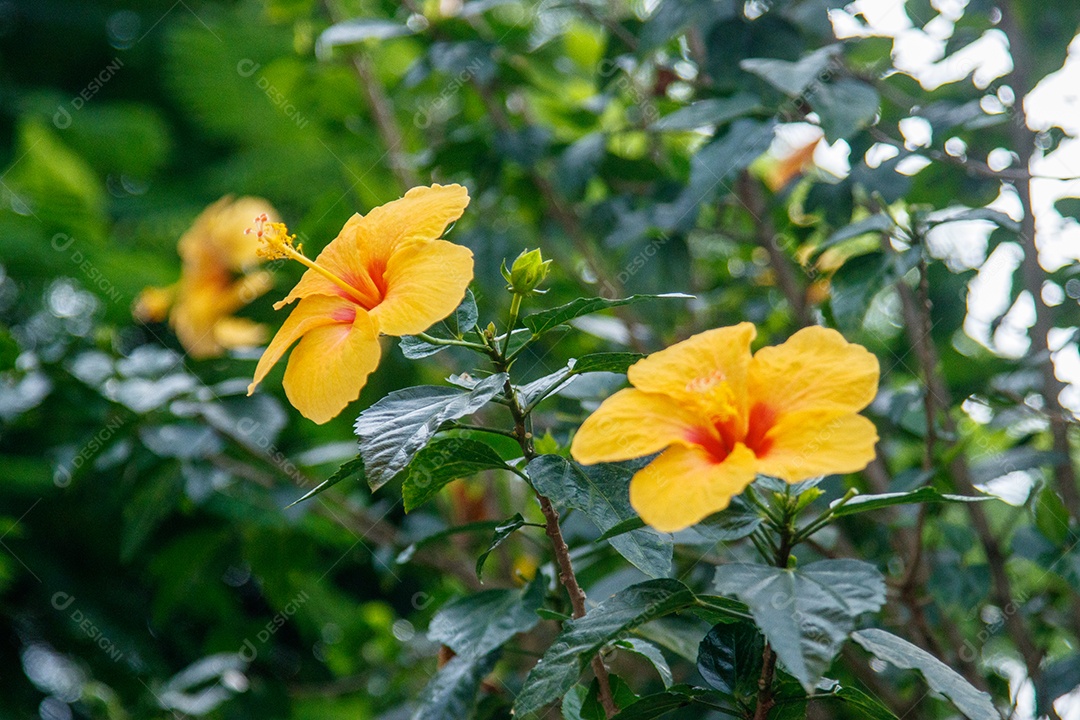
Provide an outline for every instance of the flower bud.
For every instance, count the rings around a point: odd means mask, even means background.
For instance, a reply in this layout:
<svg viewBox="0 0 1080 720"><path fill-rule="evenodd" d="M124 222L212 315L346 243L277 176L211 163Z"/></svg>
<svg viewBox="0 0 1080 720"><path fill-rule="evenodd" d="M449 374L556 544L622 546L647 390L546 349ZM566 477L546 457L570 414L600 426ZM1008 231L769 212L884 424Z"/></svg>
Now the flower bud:
<svg viewBox="0 0 1080 720"><path fill-rule="evenodd" d="M540 249L536 249L529 251L523 251L515 260L508 272L504 264L501 271L508 284L507 289L518 295L529 295L540 292L536 289L546 278L550 269L551 260L543 260Z"/></svg>

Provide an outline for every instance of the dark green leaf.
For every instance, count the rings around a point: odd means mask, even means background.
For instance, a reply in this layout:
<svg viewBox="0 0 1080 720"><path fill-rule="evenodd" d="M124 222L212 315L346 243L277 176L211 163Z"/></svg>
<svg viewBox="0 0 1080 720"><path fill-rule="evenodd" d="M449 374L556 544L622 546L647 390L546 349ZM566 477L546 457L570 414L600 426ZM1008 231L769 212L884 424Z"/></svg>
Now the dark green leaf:
<svg viewBox="0 0 1080 720"><path fill-rule="evenodd" d="M514 704L515 714L521 716L537 711L565 694L579 678L590 659L600 648L621 638L629 631L640 625L687 607L694 602L693 593L682 583L668 578L646 582L626 588L589 611L586 616L567 622L559 636L530 672Z"/></svg>
<svg viewBox="0 0 1080 720"><path fill-rule="evenodd" d="M478 690L484 678L494 669L499 653L495 651L484 657L470 657L462 656L454 657L441 668L424 689L419 699L417 708L412 715L412 720L458 720L470 716Z"/></svg>
<svg viewBox="0 0 1080 720"><path fill-rule="evenodd" d="M662 692L643 696L636 702L624 708L615 716L615 720L652 720L680 708L697 705L704 711L708 709L728 708L726 716L737 717L734 702L717 692L685 685L676 685Z"/></svg>
<svg viewBox="0 0 1080 720"><path fill-rule="evenodd" d="M477 440L455 437L433 441L418 452L407 466L402 487L402 494L405 511L410 512L435 496L444 486L453 481L485 470L504 469L508 467L499 455L487 444Z"/></svg>
<svg viewBox="0 0 1080 720"><path fill-rule="evenodd" d="M1080 687L1080 654L1074 653L1048 663L1043 669L1037 688L1037 706L1036 711L1038 716L1048 715L1048 710L1054 701Z"/></svg>
<svg viewBox="0 0 1080 720"><path fill-rule="evenodd" d="M599 682L594 678L591 683L581 708L581 720L607 720L607 715L599 696ZM628 707L637 701L638 697L621 677L613 674L609 674L609 683L613 699L617 707Z"/></svg>
<svg viewBox="0 0 1080 720"><path fill-rule="evenodd" d="M854 626L854 621L860 614L878 610L885 600L885 582L879 571L868 563L856 560L843 559L818 561L793 570L742 563L724 565L717 568L715 585L720 592L734 595L748 605L755 621L788 671L810 692L820 680Z"/></svg>
<svg viewBox="0 0 1080 720"><path fill-rule="evenodd" d="M458 534L469 533L489 532L499 525L498 521L484 520L448 528L428 535L404 548L394 560L399 564L403 564L409 562L417 550Z"/></svg>
<svg viewBox="0 0 1080 720"><path fill-rule="evenodd" d="M599 540L606 540L646 527L644 521L639 517L632 517L618 523L610 528L597 538Z"/></svg>
<svg viewBox="0 0 1080 720"><path fill-rule="evenodd" d="M970 208L957 212L949 212L946 216L927 221L931 227L956 222L961 222L979 220L984 220L992 222L1002 228L1015 233L1020 231L1020 224L1003 212L987 208Z"/></svg>
<svg viewBox="0 0 1080 720"><path fill-rule="evenodd" d="M553 500L556 504L580 510L604 533L620 523L638 516L629 503L628 490L630 478L640 468L640 464L619 463L601 464L583 468L574 462L555 455L545 455L532 460L525 470L537 491ZM621 554L643 572L653 577L665 577L671 570L672 546L669 536L661 536L647 527L613 537L609 542Z"/></svg>
<svg viewBox="0 0 1080 720"><path fill-rule="evenodd" d="M715 625L700 643L697 660L697 669L709 686L738 698L748 698L756 693L763 662L764 639L751 622L723 623Z"/></svg>
<svg viewBox="0 0 1080 720"><path fill-rule="evenodd" d="M644 357L644 354L629 352L605 352L585 355L576 359L572 369L574 374L582 374L592 372L602 372L625 373L631 366Z"/></svg>
<svg viewBox="0 0 1080 720"><path fill-rule="evenodd" d="M930 688L948 698L958 710L971 720L986 720L1000 717L988 694L976 689L951 668L920 648L886 631L874 627L852 633L852 639L881 661L889 663L899 668L916 670L921 673Z"/></svg>
<svg viewBox="0 0 1080 720"><path fill-rule="evenodd" d="M464 391L456 388L436 386L418 386L392 392L361 413L353 427L360 440L360 448L369 485L374 492L403 470L419 450L430 441L443 423L470 415L481 408L502 391L507 377L503 374L497 374L480 381L472 391Z"/></svg>
<svg viewBox="0 0 1080 720"><path fill-rule="evenodd" d="M814 88L809 98L811 104L820 117L820 122L827 141L831 143L848 138L873 122L879 110L880 98L876 90L868 84L861 81L844 78L831 83L819 85Z"/></svg>
<svg viewBox="0 0 1080 720"><path fill-rule="evenodd" d="M897 716L886 707L877 699L853 686L847 685L839 685L831 691L833 696L858 713L858 717L864 720L897 720Z"/></svg>
<svg viewBox="0 0 1080 720"><path fill-rule="evenodd" d="M739 93L730 97L701 100L678 110L653 123L651 129L659 131L676 130L693 130L706 126L715 126L754 112L760 109L760 102L758 98L748 93Z"/></svg>
<svg viewBox="0 0 1080 720"><path fill-rule="evenodd" d="M601 132L595 132L584 136L569 146L560 156L555 172L559 187L564 196L576 201L584 191L590 178L594 177L606 151L607 136Z"/></svg>
<svg viewBox="0 0 1080 720"><path fill-rule="evenodd" d="M978 502L996 499L992 496L969 496L944 494L931 487L924 487L908 492L856 496L843 505L835 509L833 513L834 518L875 510L886 507L905 504L955 502ZM831 504L835 506L839 501L835 501Z"/></svg>
<svg viewBox="0 0 1080 720"><path fill-rule="evenodd" d="M482 577L483 568L489 555L517 530L525 524L525 520L520 513L500 523L495 529L494 534L490 542L488 547L479 557L476 564L476 573L478 578Z"/></svg>
<svg viewBox="0 0 1080 720"><path fill-rule="evenodd" d="M1055 210L1061 215L1066 218L1071 218L1080 222L1080 198L1072 197L1067 197L1056 200L1054 204Z"/></svg>
<svg viewBox="0 0 1080 720"><path fill-rule="evenodd" d="M356 476L364 477L364 466L362 457L356 457L342 464L331 476L297 500L289 504L286 509L290 508L317 495L341 481Z"/></svg>
<svg viewBox="0 0 1080 720"><path fill-rule="evenodd" d="M887 232L893 229L894 224L890 217L884 214L875 214L853 223L835 232L814 248L814 255L818 255L828 249L851 239L870 233L878 233Z"/></svg>
<svg viewBox="0 0 1080 720"><path fill-rule="evenodd" d="M630 651L648 660L660 676L665 688L670 687L673 683L673 676L670 668L660 649L652 643L641 638L629 637L615 643L616 647Z"/></svg>
<svg viewBox="0 0 1080 720"><path fill-rule="evenodd" d="M697 544L704 543L713 544L738 540L751 534L763 521L762 517L740 498L734 498L727 509L709 516L691 528L686 534L699 536L701 540ZM679 538L679 542L693 542Z"/></svg>
<svg viewBox="0 0 1080 720"><path fill-rule="evenodd" d="M460 656L480 658L499 648L517 634L530 630L540 621L536 612L543 604L545 580L543 574L538 574L536 579L522 590L506 589L485 590L450 601L437 612L430 623L428 634L429 639L447 646Z"/></svg>
<svg viewBox="0 0 1080 720"><path fill-rule="evenodd" d="M819 78L824 74L834 55L840 51L840 45L829 45L814 51L796 62L792 62L771 58L752 58L743 60L738 64L742 69L755 75L787 95L793 97L801 95L806 89L819 82Z"/></svg>
<svg viewBox="0 0 1080 720"><path fill-rule="evenodd" d="M872 300L889 281L889 258L882 252L875 252L849 259L834 274L831 282L830 305L836 323L842 330L850 332L859 330Z"/></svg>
<svg viewBox="0 0 1080 720"><path fill-rule="evenodd" d="M607 309L636 303L651 299L688 299L692 297L681 293L667 293L654 295L635 295L621 299L591 298L579 298L564 305L525 316L522 320L523 324L535 335L541 334L557 326L567 323L573 319Z"/></svg>
<svg viewBox="0 0 1080 720"><path fill-rule="evenodd" d="M575 376L591 372L604 372L625 373L628 368L644 356L638 353L622 352L608 352L591 354L570 360L566 366L548 375L527 384L519 389L526 406L533 406L545 397L565 387Z"/></svg>
<svg viewBox="0 0 1080 720"><path fill-rule="evenodd" d="M727 597L711 595L698 595L694 613L711 624L717 624L753 620L749 610L745 604L736 600Z"/></svg>

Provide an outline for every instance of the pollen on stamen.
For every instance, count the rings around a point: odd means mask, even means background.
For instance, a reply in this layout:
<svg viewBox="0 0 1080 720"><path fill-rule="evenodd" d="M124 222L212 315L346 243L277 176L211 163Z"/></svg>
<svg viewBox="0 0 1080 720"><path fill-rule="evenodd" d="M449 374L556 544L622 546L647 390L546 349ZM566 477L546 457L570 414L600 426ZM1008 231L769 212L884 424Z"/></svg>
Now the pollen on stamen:
<svg viewBox="0 0 1080 720"><path fill-rule="evenodd" d="M254 219L255 227L246 229L246 233L251 235L252 231L263 244L256 250L258 256L267 260L273 260L302 254L302 245L293 246L297 236L288 233L286 225L280 222L270 222L265 212Z"/></svg>

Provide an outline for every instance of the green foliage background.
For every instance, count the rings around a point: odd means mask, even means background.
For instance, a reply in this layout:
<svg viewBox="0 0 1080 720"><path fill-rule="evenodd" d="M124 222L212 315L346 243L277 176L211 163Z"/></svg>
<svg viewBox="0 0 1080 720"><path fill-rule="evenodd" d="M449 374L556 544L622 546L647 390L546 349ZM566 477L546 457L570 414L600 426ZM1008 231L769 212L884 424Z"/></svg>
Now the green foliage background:
<svg viewBox="0 0 1080 720"><path fill-rule="evenodd" d="M1080 277L1075 263L1048 271L1028 262L1015 270L1010 302L1027 302L1052 284L1061 301L1041 304L1029 354L1005 358L964 334L966 299L978 268L929 251L924 239L944 208L981 209L1021 175L1032 152L1050 152L1066 137L1059 127L1034 136L1013 107L991 115L978 102L1007 84L1017 98L1063 63L1080 18L1073 1L969 3L948 44L950 54L988 31L1009 33L1018 70L980 90L967 79L930 91L891 67L888 37L836 42L827 17L830 0L664 0L653 10L632 2L312 2L308 0L112 2L0 3L0 618L0 714L6 717L404 717L436 671L440 643L424 635L436 610L479 585L473 566L497 524L515 513L542 520L516 479L498 476L462 481L406 517L397 482L374 493L346 481L312 502L282 509L357 453L351 426L358 412L393 390L471 369L455 349L418 363L390 348L356 404L325 427L304 421L285 403L278 369L253 399L243 396L257 353L196 362L185 357L167 327L132 321L130 305L143 286L171 284L178 272L175 241L203 207L224 194L265 196L313 251L329 241L350 215L395 198L410 184L458 182L469 186L473 202L449 237L474 249L482 325L507 313L500 263L533 246L556 260L548 296L527 301L535 308L584 296L685 292L693 301L660 300L595 317L584 332L551 333L518 364L526 379L544 376L586 352L656 349L703 329L751 320L770 344L813 321L833 326L879 355L883 390L869 412L881 433L880 463L859 476L826 479L821 508L851 485L865 492L905 491L927 484L953 494L1017 471L1033 480L1027 500L886 510L839 520L799 562L833 555L870 561L890 579L889 601L877 624L933 652L1008 709L1025 669L1035 678L1040 712L1080 683L1077 533L1075 415L1056 404L1062 385L1046 367L1045 331L1080 327ZM830 142L844 138L851 148L851 174L842 180L814 171L774 193L748 168L769 147L776 123L805 120L812 112ZM883 672L850 643L829 674L911 717L950 717L915 673ZM583 584L594 601L643 579L580 513L565 523ZM495 691L483 690L476 717L504 717L526 670L557 632L550 617L503 654ZM609 376L584 381L539 413L536 423L550 453L566 447L571 427L621 382ZM695 655L712 622L686 614L649 624L679 683L701 683ZM491 555L483 578L488 588L512 588L550 561L545 546L516 534ZM712 562L741 558L741 544L676 545L673 576L698 589L711 581ZM873 143L897 143L899 121L913 114L931 122L934 144L871 167L862 159ZM1007 243L1032 255L1031 227L999 213L979 211L994 232L963 238L982 256ZM620 650L613 668L636 694L663 689L648 663ZM269 306L299 278L299 268L282 267L273 291L243 313L274 326L282 320ZM811 717L865 717L855 704L811 702ZM917 27L939 18L935 5L913 0L904 7ZM998 173L979 160L1003 146L1020 160ZM896 173L896 163L915 153L930 163L913 177ZM452 526L478 522L473 531L414 545ZM964 158L944 152L949 137L964 140ZM200 684L178 675L191 665L207 673Z"/></svg>

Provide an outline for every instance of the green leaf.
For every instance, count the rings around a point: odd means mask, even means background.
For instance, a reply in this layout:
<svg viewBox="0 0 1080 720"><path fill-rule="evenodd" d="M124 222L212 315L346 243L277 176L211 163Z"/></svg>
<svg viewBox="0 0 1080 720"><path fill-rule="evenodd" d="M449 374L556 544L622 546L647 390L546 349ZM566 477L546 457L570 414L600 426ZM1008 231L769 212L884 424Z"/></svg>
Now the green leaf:
<svg viewBox="0 0 1080 720"><path fill-rule="evenodd" d="M666 293L654 295L635 295L621 299L591 298L578 298L564 305L525 316L522 320L523 324L536 336L576 318L594 313L602 310L636 303L651 299L688 299L693 296L680 293Z"/></svg>
<svg viewBox="0 0 1080 720"><path fill-rule="evenodd" d="M639 353L621 352L591 354L570 360L566 366L548 375L520 387L519 391L526 406L534 406L545 397L566 387L576 376L591 372L602 372L625 373L629 367L645 356Z"/></svg>
<svg viewBox="0 0 1080 720"><path fill-rule="evenodd" d="M858 495L833 511L833 517L841 517L874 510L895 505L910 504L955 502L962 502L966 503L987 501L997 499L993 496L969 496L949 494L944 494L929 486L925 486L909 492L865 495ZM833 502L830 506L835 506L839 500Z"/></svg>
<svg viewBox="0 0 1080 720"><path fill-rule="evenodd" d="M709 686L740 699L750 698L756 693L763 663L764 640L754 625L748 622L722 623L715 625L700 643L697 660L697 669Z"/></svg>
<svg viewBox="0 0 1080 720"><path fill-rule="evenodd" d="M873 122L879 110L880 98L876 90L866 82L845 78L833 82L816 86L809 97L810 103L819 116L826 140L831 143L848 138Z"/></svg>
<svg viewBox="0 0 1080 720"><path fill-rule="evenodd" d="M897 720L897 716L874 697L853 686L845 685L838 685L832 691L832 696L847 705L858 713L858 717L864 720Z"/></svg>
<svg viewBox="0 0 1080 720"><path fill-rule="evenodd" d="M793 97L801 95L805 90L817 82L828 66L833 56L840 52L840 46L835 44L818 49L795 62L791 62L772 58L751 58L742 60L739 65L742 69L755 75L787 95Z"/></svg>
<svg viewBox="0 0 1080 720"><path fill-rule="evenodd" d="M917 248L895 255L887 255L883 252L877 251L849 259L834 273L830 281L831 287L830 307L837 324L845 331L852 332L861 329L864 317L876 295L887 286L894 283L916 265L920 256Z"/></svg>
<svg viewBox="0 0 1080 720"><path fill-rule="evenodd" d="M480 658L461 656L454 657L441 668L424 689L419 699L418 706L411 717L414 720L458 720L470 716L478 690L484 678L494 669L500 652L496 651Z"/></svg>
<svg viewBox="0 0 1080 720"><path fill-rule="evenodd" d="M466 289L465 297L454 312L448 317L428 330L427 334L442 339L463 339L464 335L476 327L478 320L478 310L474 295L470 289ZM419 359L433 355L451 346L439 344L430 343L416 336L405 336L400 339L399 346L404 356L409 359Z"/></svg>
<svg viewBox="0 0 1080 720"><path fill-rule="evenodd" d="M574 508L584 513L604 533L621 523L638 516L629 503L628 489L630 478L640 467L640 463L620 463L600 464L583 468L576 463L556 455L545 455L536 458L527 465L526 471L535 489L559 505ZM653 577L664 577L671 572L672 544L668 536L663 536L646 527L613 537L609 541L616 550L643 572Z"/></svg>
<svg viewBox="0 0 1080 720"><path fill-rule="evenodd" d="M745 115L758 111L761 107L759 98L748 93L742 92L727 98L713 98L695 102L688 106L683 107L653 123L650 129L657 131L682 130L694 130L707 126L715 126Z"/></svg>
<svg viewBox="0 0 1080 720"><path fill-rule="evenodd" d="M581 720L607 720L607 715L599 696L599 683L594 677L590 685L581 708ZM609 683L615 705L619 707L628 707L637 701L638 697L622 678L614 674L609 674Z"/></svg>
<svg viewBox="0 0 1080 720"><path fill-rule="evenodd" d="M1080 198L1072 197L1066 197L1057 200L1054 204L1055 210L1061 215L1066 218L1072 218L1080 223Z"/></svg>
<svg viewBox="0 0 1080 720"><path fill-rule="evenodd" d="M515 715L522 716L537 711L565 694L576 682L593 656L604 646L624 637L627 632L642 624L690 606L694 601L693 593L682 583L668 578L638 584L620 591L591 610L584 617L566 622L562 632L529 673L514 705Z"/></svg>
<svg viewBox="0 0 1080 720"><path fill-rule="evenodd" d="M854 626L855 619L861 614L878 610L885 601L885 582L880 572L869 563L848 559L818 561L793 570L753 564L738 563L718 566L715 582L718 591L733 595L748 605L755 621L786 668L802 685L807 692L813 691Z"/></svg>
<svg viewBox="0 0 1080 720"><path fill-rule="evenodd" d="M359 43L368 40L382 40L414 34L407 25L387 20L374 18L361 18L344 21L333 25L322 32L316 43L316 56L320 59L328 59L334 47Z"/></svg>
<svg viewBox="0 0 1080 720"><path fill-rule="evenodd" d="M643 696L633 704L622 708L620 712L614 716L614 720L652 720L680 708L697 705L704 709L726 709L725 717L740 717L733 703L730 699L714 691L683 685L676 685L662 692Z"/></svg>
<svg viewBox="0 0 1080 720"><path fill-rule="evenodd" d="M478 532L491 532L500 522L491 520L484 520L448 528L428 535L404 548L395 559L395 563L402 564L409 562L417 550L431 545L458 534Z"/></svg>
<svg viewBox="0 0 1080 720"><path fill-rule="evenodd" d="M957 222L980 220L986 220L992 222L1002 228L1015 233L1020 232L1021 228L1019 223L1003 212L989 208L967 208L957 212L950 212L942 217L935 217L926 223L931 227ZM935 213L935 216L944 214L945 210L940 213Z"/></svg>
<svg viewBox="0 0 1080 720"><path fill-rule="evenodd" d="M722 542L729 542L741 539L753 533L763 522L763 518L741 498L733 498L729 507L724 510L709 516L691 528L688 532L695 534L702 539L695 544L714 544ZM688 542L681 539L680 542Z"/></svg>
<svg viewBox="0 0 1080 720"><path fill-rule="evenodd" d="M428 636L430 640L447 646L461 657L480 658L501 647L517 634L531 630L540 620L536 612L543 604L546 580L541 572L525 589L497 589L485 590L450 601L435 614L429 626Z"/></svg>
<svg viewBox="0 0 1080 720"><path fill-rule="evenodd" d="M696 605L693 612L711 624L718 624L753 620L749 610L745 604L736 600L727 597L712 595L698 595Z"/></svg>
<svg viewBox="0 0 1080 720"><path fill-rule="evenodd" d="M356 457L342 464L331 476L298 499L286 506L286 509L290 508L315 496L326 490L341 481L358 475L362 478L364 474L364 467L362 457Z"/></svg>
<svg viewBox="0 0 1080 720"><path fill-rule="evenodd" d="M605 352L585 355L577 358L572 369L574 374L582 374L592 372L601 372L624 373L634 364L645 356L641 353L625 352Z"/></svg>
<svg viewBox="0 0 1080 720"><path fill-rule="evenodd" d="M483 379L470 391L440 386L418 386L392 392L361 413L353 427L357 435L369 485L374 492L398 474L433 437L443 423L473 414L501 392L506 380L506 374L496 374Z"/></svg>
<svg viewBox="0 0 1080 720"><path fill-rule="evenodd" d="M407 466L402 487L402 494L405 511L410 512L434 497L446 485L455 480L470 476L483 470L509 469L501 457L487 444L473 439L455 437L433 441L419 451Z"/></svg>
<svg viewBox="0 0 1080 720"><path fill-rule="evenodd" d="M944 695L962 713L971 720L983 720L1000 717L987 693L977 690L951 668L920 648L886 631L874 627L852 633L852 639L878 659L902 669L912 669L921 673L930 689Z"/></svg>
<svg viewBox="0 0 1080 720"><path fill-rule="evenodd" d="M645 522L639 517L632 517L618 523L610 528L599 536L596 540L608 540L623 534L646 527Z"/></svg>
<svg viewBox="0 0 1080 720"><path fill-rule="evenodd" d="M665 687L670 687L673 683L673 676L670 668L659 647L644 639L632 637L615 642L616 647L630 651L648 660L659 675Z"/></svg>
<svg viewBox="0 0 1080 720"><path fill-rule="evenodd" d="M523 526L526 522L520 513L504 521L495 527L494 534L487 549L480 555L476 563L476 573L478 578L482 578L482 574L483 568L489 555L517 530Z"/></svg>
<svg viewBox="0 0 1080 720"><path fill-rule="evenodd" d="M817 256L828 249L852 239L871 233L879 233L891 231L895 227L893 221L888 215L881 213L864 218L836 231L825 240L814 248L813 255Z"/></svg>

